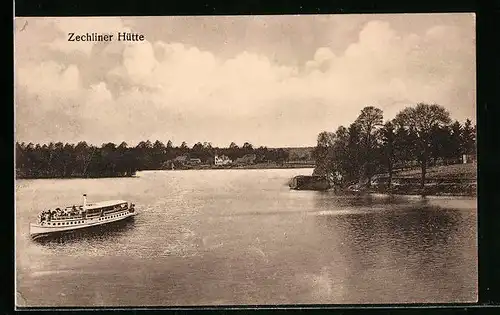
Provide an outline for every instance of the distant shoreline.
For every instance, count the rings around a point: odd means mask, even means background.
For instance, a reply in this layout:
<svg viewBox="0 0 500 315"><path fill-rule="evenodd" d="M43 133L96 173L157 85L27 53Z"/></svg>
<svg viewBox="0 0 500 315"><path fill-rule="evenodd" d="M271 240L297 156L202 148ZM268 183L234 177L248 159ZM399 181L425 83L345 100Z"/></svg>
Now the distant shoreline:
<svg viewBox="0 0 500 315"><path fill-rule="evenodd" d="M86 179L107 178L132 178L137 176L135 175L118 175L112 176L114 175L98 176L68 176L64 177L58 176L22 176L16 175L16 180L19 179Z"/></svg>
<svg viewBox="0 0 500 315"><path fill-rule="evenodd" d="M284 165L278 164L269 164L257 164L234 166L225 166L203 165L197 166L185 167L174 169L163 169L161 170L170 171L193 170L238 170L261 169L306 169L304 168L310 169L314 169L316 165L308 164L282 164Z"/></svg>
<svg viewBox="0 0 500 315"><path fill-rule="evenodd" d="M180 168L172 170L170 169L159 169L143 170L139 170L136 172L147 171L185 171L208 170L254 170L277 169L314 169L314 165L306 164L308 165L295 164L275 165L271 165L253 164L255 165L237 166L222 166L218 167L212 166L206 166L186 168ZM22 176L16 175L16 179L85 179L108 178L130 178L137 177L136 173L135 175L97 176L78 176L56 177L46 176L40 177L32 176Z"/></svg>

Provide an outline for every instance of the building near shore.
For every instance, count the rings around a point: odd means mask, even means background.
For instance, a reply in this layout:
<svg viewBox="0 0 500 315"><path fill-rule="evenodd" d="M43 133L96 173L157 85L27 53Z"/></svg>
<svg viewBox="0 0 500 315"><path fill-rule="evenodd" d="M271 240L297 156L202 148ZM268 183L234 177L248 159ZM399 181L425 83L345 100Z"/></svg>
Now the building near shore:
<svg viewBox="0 0 500 315"><path fill-rule="evenodd" d="M218 156L217 154L214 158L214 163L216 166L220 166L231 165L233 161L228 157L224 155Z"/></svg>
<svg viewBox="0 0 500 315"><path fill-rule="evenodd" d="M202 163L201 159L197 158L191 158L186 161L187 166L188 165L200 165Z"/></svg>
<svg viewBox="0 0 500 315"><path fill-rule="evenodd" d="M462 162L463 164L472 163L476 163L477 159L476 160L476 155L470 154L463 154L462 157Z"/></svg>
<svg viewBox="0 0 500 315"><path fill-rule="evenodd" d="M178 162L184 164L189 160L189 157L187 155L183 155L181 156L177 156L174 160L174 162Z"/></svg>

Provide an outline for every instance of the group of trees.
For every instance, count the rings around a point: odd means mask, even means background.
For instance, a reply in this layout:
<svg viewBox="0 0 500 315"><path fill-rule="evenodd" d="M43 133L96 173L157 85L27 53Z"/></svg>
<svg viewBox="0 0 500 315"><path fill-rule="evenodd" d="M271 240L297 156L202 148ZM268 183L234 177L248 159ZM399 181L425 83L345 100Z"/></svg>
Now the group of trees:
<svg viewBox="0 0 500 315"><path fill-rule="evenodd" d="M18 178L52 178L75 177L101 177L130 176L137 170L138 164L137 150L133 148L128 148L126 143L122 143L118 147L112 143L103 144L102 147L90 146L85 142L80 142L76 145L58 142L43 145L30 143L16 143L16 174Z"/></svg>
<svg viewBox="0 0 500 315"><path fill-rule="evenodd" d="M253 154L256 156L255 162L259 163L273 162L282 163L289 159L289 152L282 148L272 149L261 146L255 149L252 144L246 141L240 148L234 141L226 148L212 147L210 143L198 143L193 146L191 150L186 152L192 158L200 158L204 163L209 164L213 163L215 155L224 155L233 160L235 160L246 155ZM166 153L167 161L172 156Z"/></svg>
<svg viewBox="0 0 500 315"><path fill-rule="evenodd" d="M289 153L283 149L269 149L265 147L254 148L250 143L246 142L240 147L233 142L226 148L213 147L210 143L197 143L191 148L184 142L175 148L170 140L166 145L159 141L153 142L149 141L141 141L136 147L130 147L124 142L117 146L113 143L104 144L100 147L89 145L85 142L75 144L52 143L48 144L16 143L16 172L18 178L110 177L119 176L130 176L138 170L148 170L161 169L166 161L174 159L179 156L185 155L191 158L198 158L207 164L213 164L215 155L225 155L233 159L249 154L256 154L256 163L271 162L283 163L288 159Z"/></svg>
<svg viewBox="0 0 500 315"><path fill-rule="evenodd" d="M438 163L451 164L460 163L463 154L474 155L476 146L476 127L470 120L466 120L463 125L459 121L452 122L449 113L441 106L420 103L413 107L408 107L400 111L392 120L384 122L383 113L381 109L372 106L364 107L354 122L347 127L341 126L334 132L321 132L318 136L317 145L313 152L316 162L315 174L328 175L338 179L341 184L346 184L365 181L369 183L374 175L380 173L388 173L388 183L390 187L393 171L397 168L401 168L418 165L421 169L421 187L424 188L427 167Z"/></svg>

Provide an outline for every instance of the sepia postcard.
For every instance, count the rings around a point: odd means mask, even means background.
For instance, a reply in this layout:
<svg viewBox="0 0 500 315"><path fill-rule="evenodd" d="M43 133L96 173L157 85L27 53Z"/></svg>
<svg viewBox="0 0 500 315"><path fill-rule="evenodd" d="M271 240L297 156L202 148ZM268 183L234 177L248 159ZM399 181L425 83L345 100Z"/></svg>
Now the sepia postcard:
<svg viewBox="0 0 500 315"><path fill-rule="evenodd" d="M15 17L15 298L15 307L167 307L313 305L447 303L470 303L478 300L475 15L468 13L445 14L379 14L226 16L84 17Z"/></svg>

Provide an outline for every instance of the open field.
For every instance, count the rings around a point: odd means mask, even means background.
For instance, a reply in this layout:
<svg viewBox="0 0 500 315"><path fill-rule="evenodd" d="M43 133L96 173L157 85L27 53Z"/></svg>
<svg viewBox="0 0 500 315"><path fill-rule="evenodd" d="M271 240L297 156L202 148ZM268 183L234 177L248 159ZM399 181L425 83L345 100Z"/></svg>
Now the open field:
<svg viewBox="0 0 500 315"><path fill-rule="evenodd" d="M466 196L475 196L477 193L476 186L477 188L477 164L473 163L463 164L447 165L431 167L427 170L426 176L425 191L425 195L443 195ZM369 191L375 192L399 194L418 195L423 193L420 182L421 176L421 168L417 168L409 170L401 171L393 173L393 180L389 190L387 179L379 180L370 187ZM383 178L387 174L381 174Z"/></svg>
<svg viewBox="0 0 500 315"><path fill-rule="evenodd" d="M449 179L472 180L476 180L477 176L477 163L469 163L467 164L463 164L447 165L431 167L427 169L426 178L429 179ZM419 168L414 169L396 172L394 173L394 177L401 178L412 178L416 179L421 177L421 169Z"/></svg>

